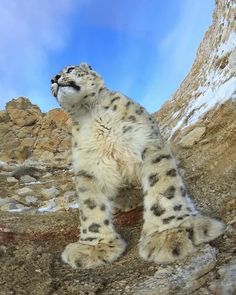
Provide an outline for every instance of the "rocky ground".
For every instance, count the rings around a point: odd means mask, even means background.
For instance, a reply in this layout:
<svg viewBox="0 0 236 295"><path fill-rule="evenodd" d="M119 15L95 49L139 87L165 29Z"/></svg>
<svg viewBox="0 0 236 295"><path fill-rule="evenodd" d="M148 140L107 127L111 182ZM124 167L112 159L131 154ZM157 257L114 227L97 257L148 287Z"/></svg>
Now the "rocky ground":
<svg viewBox="0 0 236 295"><path fill-rule="evenodd" d="M231 228L227 229L227 234L213 244L217 249L210 246L200 249L198 253L183 262L165 267L144 262L138 257L136 243L138 239L139 225L127 227L120 227L119 230L126 240L130 241L128 248L124 256L111 266L102 267L92 270L73 270L68 266L62 263L60 259L60 253L67 243L75 239L71 233L63 235L38 237L36 233L30 238L25 235L19 236L17 240L4 241L1 250L0 294L35 294L39 295L50 294L232 294L235 287L234 283L235 267L232 260L232 250L230 245L232 237ZM75 220L61 214L51 214L46 217L37 217L37 222L47 222L51 224L50 230L57 226L56 222L62 220L64 227L75 226ZM28 223L36 219L28 217Z"/></svg>
<svg viewBox="0 0 236 295"><path fill-rule="evenodd" d="M137 246L142 220L142 213L138 201L135 208L121 208L116 210L115 221L118 230L128 243L128 247L124 255L114 264L93 270L73 269L61 262L60 254L66 244L77 239L79 234L78 226L79 222L78 210L74 209L76 201L76 196L72 180L73 175L70 169L54 168L45 166L41 162L29 161L19 165L1 162L0 185L2 199L1 197L0 239L1 243L0 252L0 294L35 294L39 295L52 294L207 294L234 294L236 287L234 279L236 270L236 266L234 257L236 249L235 231L236 227L235 212L235 199L230 198L222 204L217 202L210 208L207 195L212 193L212 187L204 184L198 188L194 187L195 195L207 196L198 201L199 207L209 214L222 219L228 224L225 234L209 245L201 247L195 255L176 264L165 266L144 262L138 255ZM182 171L191 191L192 184L189 180L192 174L185 170L182 164ZM231 186L231 182L223 182L222 187ZM135 200L140 200L137 196Z"/></svg>

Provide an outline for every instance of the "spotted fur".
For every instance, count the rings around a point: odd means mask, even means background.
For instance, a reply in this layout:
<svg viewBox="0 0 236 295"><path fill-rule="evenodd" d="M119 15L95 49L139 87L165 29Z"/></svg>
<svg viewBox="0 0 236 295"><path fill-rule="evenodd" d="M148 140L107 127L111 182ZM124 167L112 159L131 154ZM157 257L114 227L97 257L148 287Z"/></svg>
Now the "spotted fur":
<svg viewBox="0 0 236 295"><path fill-rule="evenodd" d="M161 136L156 120L144 108L120 93L111 91L107 89L101 77L86 64L78 66L66 67L52 79L52 92L63 109L70 114L72 121L72 154L76 188L79 196L79 201L81 228L79 241L68 245L62 254L62 259L73 267L82 267L89 268L113 262L124 252L125 243L114 228L112 220L112 211L113 201L120 187L125 183L141 183L144 193L144 223L139 245L139 253L145 260L158 262L170 262L184 257L195 250L195 245L212 240L222 233L224 226L221 222L202 216L195 208L187 193L173 157L168 147Z"/></svg>

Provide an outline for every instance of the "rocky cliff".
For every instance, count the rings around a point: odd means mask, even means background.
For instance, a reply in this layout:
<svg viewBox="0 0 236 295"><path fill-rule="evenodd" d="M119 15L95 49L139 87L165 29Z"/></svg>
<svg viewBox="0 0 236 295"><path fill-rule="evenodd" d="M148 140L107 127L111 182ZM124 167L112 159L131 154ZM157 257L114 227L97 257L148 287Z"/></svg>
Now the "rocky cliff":
<svg viewBox="0 0 236 295"><path fill-rule="evenodd" d="M54 109L45 114L41 112L38 106L32 104L27 98L20 97L7 103L5 110L0 111L0 159L4 161L10 161L23 162L28 159L40 160L50 165L64 165L70 163L71 129L71 123L69 118L61 109Z"/></svg>
<svg viewBox="0 0 236 295"><path fill-rule="evenodd" d="M163 133L170 142L174 153L178 158L189 192L200 203L204 203L203 208L209 212L222 210L229 201L228 210L235 210L236 184L236 102L236 2L229 0L218 0L213 15L213 21L198 49L196 58L190 71L172 98L163 105L156 115Z"/></svg>
<svg viewBox="0 0 236 295"><path fill-rule="evenodd" d="M171 100L167 101L161 109L156 115L161 124L161 127L167 138L177 137L181 133L186 133L189 127L197 123L199 124L210 116L209 112L214 112L221 105L236 98L236 6L236 2L231 0L220 0L216 2L216 7L214 11L212 24L206 33L197 51L197 55L190 72L186 77L174 95Z"/></svg>

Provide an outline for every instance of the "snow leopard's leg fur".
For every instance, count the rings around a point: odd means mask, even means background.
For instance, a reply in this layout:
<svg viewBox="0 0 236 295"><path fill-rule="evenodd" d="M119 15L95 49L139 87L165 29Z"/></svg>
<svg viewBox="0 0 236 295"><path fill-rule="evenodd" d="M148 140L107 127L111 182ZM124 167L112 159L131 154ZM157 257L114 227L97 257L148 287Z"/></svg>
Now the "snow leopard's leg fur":
<svg viewBox="0 0 236 295"><path fill-rule="evenodd" d="M75 180L76 187L79 197L80 223L80 237L78 242L67 245L62 255L62 259L76 269L78 267L91 268L108 263L111 263L121 255L125 248L125 242L120 237L118 233L116 233L112 223L112 202L108 199L112 198L111 187L107 192L105 187L101 188L101 179L84 170L81 170L76 173ZM114 195L116 191L116 186L112 190Z"/></svg>
<svg viewBox="0 0 236 295"><path fill-rule="evenodd" d="M216 238L222 233L224 226L220 221L203 216L198 213L189 197L187 196L185 188L177 169L175 161L170 153L168 148L164 146L161 148L154 144L146 147L143 154L142 179L144 194L144 223L139 245L139 254L146 260L161 263L170 262L176 259L184 257L195 250L195 246L201 243L209 241Z"/></svg>

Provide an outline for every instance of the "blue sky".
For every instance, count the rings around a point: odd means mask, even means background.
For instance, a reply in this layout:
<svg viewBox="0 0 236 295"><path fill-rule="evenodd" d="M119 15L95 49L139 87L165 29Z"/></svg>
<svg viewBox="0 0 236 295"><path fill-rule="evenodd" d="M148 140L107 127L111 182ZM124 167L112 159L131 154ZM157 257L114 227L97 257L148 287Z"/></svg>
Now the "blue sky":
<svg viewBox="0 0 236 295"><path fill-rule="evenodd" d="M4 109L6 101L21 96L26 96L34 103L38 104L43 112L59 106L50 92L50 80L62 67L87 62L98 72L102 75L108 87L113 90L117 90L131 97L143 105L151 112L156 111L175 92L190 69L194 59L197 48L211 22L214 5L214 0L39 0L1 0L0 16L0 109Z"/></svg>

